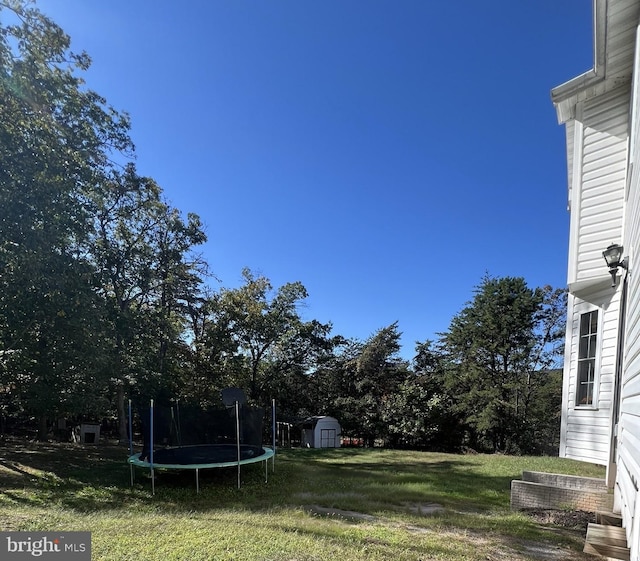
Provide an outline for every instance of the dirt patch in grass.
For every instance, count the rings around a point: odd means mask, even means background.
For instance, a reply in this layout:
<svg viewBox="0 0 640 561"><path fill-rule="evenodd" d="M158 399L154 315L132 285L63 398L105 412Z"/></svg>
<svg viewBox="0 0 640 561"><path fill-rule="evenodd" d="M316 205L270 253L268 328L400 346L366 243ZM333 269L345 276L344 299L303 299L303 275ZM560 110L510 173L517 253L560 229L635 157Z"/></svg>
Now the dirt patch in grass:
<svg viewBox="0 0 640 561"><path fill-rule="evenodd" d="M573 550L568 547L543 541L507 538L501 543L496 544L492 553L487 557L487 561L522 561L526 560L547 561L581 561L592 558L581 552ZM594 513L577 511L538 510L525 513L557 535L562 534L567 540L580 542L588 524L596 519ZM358 512L324 507L317 505L308 505L303 508L312 515L329 517L347 522L359 521L385 523L384 519ZM406 505L414 514L433 515L444 511L441 505L430 503L422 505ZM482 547L487 547L488 537L466 531L463 538ZM435 531L427 528L411 525L403 527L409 532L417 534L429 533ZM452 539L460 539L455 530L451 532Z"/></svg>
<svg viewBox="0 0 640 561"><path fill-rule="evenodd" d="M345 510L334 508L328 508L317 505L308 505L303 508L312 514L348 520L358 520L373 521L378 520L374 516L358 512Z"/></svg>
<svg viewBox="0 0 640 561"><path fill-rule="evenodd" d="M525 513L540 524L547 524L569 529L586 531L588 524L595 522L595 513L591 512L579 511L549 510L532 510Z"/></svg>
<svg viewBox="0 0 640 561"><path fill-rule="evenodd" d="M435 503L412 503L405 505L411 513L421 516L433 516L444 513L446 511L442 505Z"/></svg>

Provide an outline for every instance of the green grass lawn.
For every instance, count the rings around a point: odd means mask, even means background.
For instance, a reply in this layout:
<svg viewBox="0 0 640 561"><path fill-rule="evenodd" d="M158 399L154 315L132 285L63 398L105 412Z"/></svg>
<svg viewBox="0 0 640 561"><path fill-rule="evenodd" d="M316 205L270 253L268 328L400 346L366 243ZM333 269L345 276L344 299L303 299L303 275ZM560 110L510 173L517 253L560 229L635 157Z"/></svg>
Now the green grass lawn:
<svg viewBox="0 0 640 561"><path fill-rule="evenodd" d="M90 446L9 442L0 445L0 530L59 530L92 531L92 560L230 561L235 560L302 561L337 560L341 561L496 560L523 560L546 559L540 551L557 554L557 559L591 559L581 553L583 532L540 524L528 516L509 511L510 480L520 477L522 469L603 477L603 468L556 458L512 457L497 455L457 455L372 449L280 450L272 473L269 467L269 481L265 484L263 464L242 467L242 489L237 490L235 469L201 471L201 492L196 494L194 472L164 472L156 478L156 494L152 497L149 473L137 469L135 486L131 488L126 449L115 446ZM444 511L426 517L417 511L417 505L440 504Z"/></svg>

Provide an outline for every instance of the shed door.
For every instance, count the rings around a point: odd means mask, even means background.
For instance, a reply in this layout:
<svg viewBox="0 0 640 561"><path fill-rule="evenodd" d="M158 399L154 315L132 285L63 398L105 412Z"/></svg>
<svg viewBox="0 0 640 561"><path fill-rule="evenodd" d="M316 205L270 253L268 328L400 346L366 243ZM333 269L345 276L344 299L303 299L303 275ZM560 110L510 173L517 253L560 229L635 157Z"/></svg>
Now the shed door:
<svg viewBox="0 0 640 561"><path fill-rule="evenodd" d="M321 448L327 447L328 448L334 448L338 446L336 442L337 438L337 433L336 429L321 429L320 440L321 440L320 445Z"/></svg>

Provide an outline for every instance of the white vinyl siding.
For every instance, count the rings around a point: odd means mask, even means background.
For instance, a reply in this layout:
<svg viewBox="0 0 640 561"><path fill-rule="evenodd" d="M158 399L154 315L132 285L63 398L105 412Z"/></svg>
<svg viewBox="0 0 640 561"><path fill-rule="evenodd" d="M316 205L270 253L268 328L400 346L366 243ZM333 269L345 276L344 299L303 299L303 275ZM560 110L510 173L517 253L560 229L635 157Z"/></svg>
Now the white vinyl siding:
<svg viewBox="0 0 640 561"><path fill-rule="evenodd" d="M609 462L609 449L611 434L611 414L614 386L618 313L618 295L607 286L590 294L583 294L584 299L571 295L568 304L568 317L563 394L562 427L560 456L605 465ZM593 403L584 405L577 404L579 377L578 372L580 336L580 322L583 315L593 311L598 311L598 338L595 356L595 373L593 397Z"/></svg>
<svg viewBox="0 0 640 561"><path fill-rule="evenodd" d="M635 35L638 18L638 4L634 2L608 1L608 7L607 22L608 31L607 35L606 62L607 73L610 78L617 78L618 84L621 79L628 79L633 66Z"/></svg>
<svg viewBox="0 0 640 561"><path fill-rule="evenodd" d="M638 499L638 477L640 473L640 466L638 462L640 458L640 417L636 414L629 414L628 408L621 416L618 429L618 445L617 468L615 494L616 498L615 503L623 518L629 544L635 552L631 559L638 559L637 528L638 522L636 515L639 506ZM637 542L634 549L631 543L632 537Z"/></svg>
<svg viewBox="0 0 640 561"><path fill-rule="evenodd" d="M608 273L603 266L602 251L611 243L620 241L622 234L626 175L629 87L623 86L609 93L584 101L577 117L582 125L575 130L582 136L574 139L574 155L572 169L571 244L573 249L569 266L569 284L594 278L601 278Z"/></svg>
<svg viewBox="0 0 640 561"><path fill-rule="evenodd" d="M629 160L634 165L630 169L629 185L625 221L624 251L629 260L630 273L628 279L625 332L624 337L624 358L622 380L620 420L618 430L618 449L616 486L615 490L616 502L622 513L629 545L632 553L631 559L638 559L640 524L637 516L640 506L638 499L638 482L640 482L640 279L637 274L640 270L636 268L640 258L636 250L640 245L640 179L637 174L640 166L640 102L638 98L640 75L640 61L636 56L635 71L634 98L632 102L632 112L633 134L630 144L632 151Z"/></svg>

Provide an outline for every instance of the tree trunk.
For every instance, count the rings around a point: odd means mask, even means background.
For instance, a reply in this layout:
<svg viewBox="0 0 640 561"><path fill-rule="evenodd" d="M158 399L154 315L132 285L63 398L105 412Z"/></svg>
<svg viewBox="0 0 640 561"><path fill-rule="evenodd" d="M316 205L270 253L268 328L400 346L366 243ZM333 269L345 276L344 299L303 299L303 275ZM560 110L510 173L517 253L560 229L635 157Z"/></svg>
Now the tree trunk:
<svg viewBox="0 0 640 561"><path fill-rule="evenodd" d="M252 368L251 379L250 394L250 398L257 401L258 399L257 383L258 369L258 359L253 361Z"/></svg>
<svg viewBox="0 0 640 561"><path fill-rule="evenodd" d="M43 442L47 440L47 436L48 432L47 428L47 418L46 414L42 414L39 420L39 424L37 436L37 441Z"/></svg>

